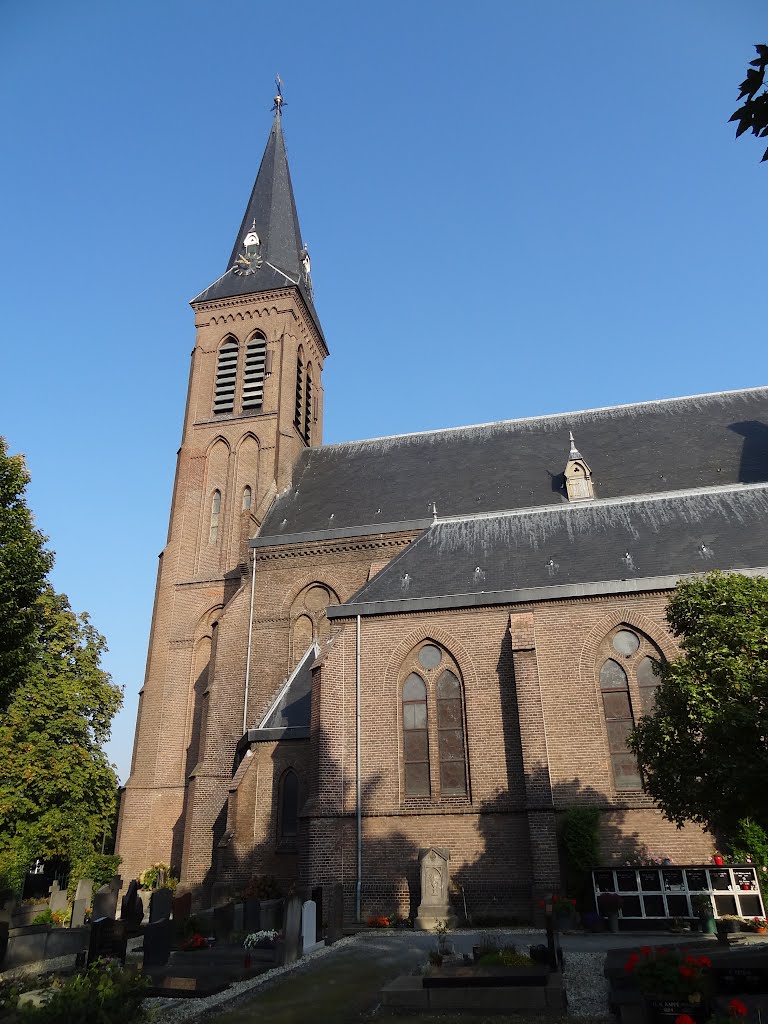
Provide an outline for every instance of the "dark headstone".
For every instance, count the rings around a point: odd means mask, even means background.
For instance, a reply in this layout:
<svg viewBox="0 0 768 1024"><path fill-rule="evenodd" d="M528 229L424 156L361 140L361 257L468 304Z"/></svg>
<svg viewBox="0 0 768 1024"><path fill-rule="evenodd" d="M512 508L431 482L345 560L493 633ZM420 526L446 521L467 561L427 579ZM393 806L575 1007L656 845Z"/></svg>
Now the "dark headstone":
<svg viewBox="0 0 768 1024"><path fill-rule="evenodd" d="M337 882L331 886L327 920L327 942L332 943L343 937L343 921L344 911L343 886L341 882Z"/></svg>
<svg viewBox="0 0 768 1024"><path fill-rule="evenodd" d="M247 898L244 903L244 928L248 933L261 930L261 915L260 911L261 901L256 898Z"/></svg>
<svg viewBox="0 0 768 1024"><path fill-rule="evenodd" d="M149 919L150 924L169 919L171 915L173 899L173 894L170 889L163 887L155 890L150 898Z"/></svg>
<svg viewBox="0 0 768 1024"><path fill-rule="evenodd" d="M127 928L134 931L138 929L143 921L144 913L144 907L142 899L139 893L139 886L137 880L132 880L121 902L121 920L124 921Z"/></svg>
<svg viewBox="0 0 768 1024"><path fill-rule="evenodd" d="M321 941L323 934L323 889L321 885L312 889L311 894L311 899L316 903L317 923L317 932L315 937L316 941Z"/></svg>
<svg viewBox="0 0 768 1024"><path fill-rule="evenodd" d="M88 964L100 958L118 959L125 963L127 942L126 930L123 922L108 918L94 919L91 926L88 954Z"/></svg>
<svg viewBox="0 0 768 1024"><path fill-rule="evenodd" d="M117 903L117 892L114 892L110 885L104 885L97 890L93 897L93 909L92 916L94 920L104 918L109 918L114 919L116 915Z"/></svg>
<svg viewBox="0 0 768 1024"><path fill-rule="evenodd" d="M290 964L296 961L301 955L301 935L302 903L298 896L293 895L287 898L285 905L284 925L283 932L284 936L283 945L283 964Z"/></svg>
<svg viewBox="0 0 768 1024"><path fill-rule="evenodd" d="M282 929L284 918L284 900L280 899L274 899L270 900L262 900L260 904L259 915L260 924L256 930L272 930L279 931Z"/></svg>
<svg viewBox="0 0 768 1024"><path fill-rule="evenodd" d="M226 941L230 936L234 929L234 908L232 904L228 904L214 908L214 920L213 925L215 938L220 941Z"/></svg>
<svg viewBox="0 0 768 1024"><path fill-rule="evenodd" d="M192 892L187 892L182 895L173 899L172 904L172 915L174 920L178 922L187 920L191 914L192 910Z"/></svg>
<svg viewBox="0 0 768 1024"><path fill-rule="evenodd" d="M143 963L145 968L161 966L167 963L170 956L172 940L172 926L169 919L149 924L145 927L143 945Z"/></svg>

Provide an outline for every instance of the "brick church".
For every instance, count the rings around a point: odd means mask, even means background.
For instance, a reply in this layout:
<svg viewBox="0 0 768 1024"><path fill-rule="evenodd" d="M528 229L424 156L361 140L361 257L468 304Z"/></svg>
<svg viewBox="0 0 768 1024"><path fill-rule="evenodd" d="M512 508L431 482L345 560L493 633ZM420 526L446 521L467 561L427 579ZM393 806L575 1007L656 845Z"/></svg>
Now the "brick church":
<svg viewBox="0 0 768 1024"><path fill-rule="evenodd" d="M529 917L536 896L561 886L556 835L559 814L580 803L600 807L603 862L632 860L643 846L678 863L709 860L713 842L694 825L677 831L646 798L626 737L635 720L653 706L655 660L673 657L677 648L665 625L664 607L677 580L716 568L765 573L768 507L768 389L760 388L322 446L323 368L329 350L317 312L291 184L278 105L258 174L223 275L193 300L196 334L166 545L160 559L145 684L141 693L131 775L123 796L117 844L127 879L159 860L174 865L200 905L222 900L254 875L273 875L286 887L343 884L347 916L414 911L419 899L418 850L433 845L449 849L453 882L472 913L495 909Z"/></svg>

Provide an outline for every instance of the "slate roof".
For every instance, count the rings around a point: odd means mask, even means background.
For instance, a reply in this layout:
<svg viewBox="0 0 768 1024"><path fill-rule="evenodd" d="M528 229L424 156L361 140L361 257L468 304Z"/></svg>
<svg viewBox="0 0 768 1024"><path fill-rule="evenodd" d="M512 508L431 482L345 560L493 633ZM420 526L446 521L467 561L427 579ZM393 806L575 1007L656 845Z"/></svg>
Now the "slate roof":
<svg viewBox="0 0 768 1024"><path fill-rule="evenodd" d="M345 604L327 609L329 618L430 608L493 604L600 593L662 588L675 584L668 578L718 569L765 568L768 564L768 485L758 484L705 489L686 493L570 504L557 507L436 522Z"/></svg>
<svg viewBox="0 0 768 1024"><path fill-rule="evenodd" d="M580 452L592 470L596 498L657 493L695 488L768 481L768 387L720 393L331 445L303 451L294 469L293 486L276 500L253 546L304 540L308 535L342 536L353 531L369 533L409 522L422 527L430 523L430 503L435 501L439 518L533 507L567 505L562 474L569 452L568 430L573 431Z"/></svg>
<svg viewBox="0 0 768 1024"><path fill-rule="evenodd" d="M314 305L310 281L302 265L300 257L303 244L288 163L280 116L278 112L274 120L252 192L241 223L225 273L216 281L191 301L202 302L294 286L298 289L322 337L322 331ZM237 258L243 251L243 240L254 223L261 242L260 254L263 258L262 267L250 276L239 276L231 270Z"/></svg>

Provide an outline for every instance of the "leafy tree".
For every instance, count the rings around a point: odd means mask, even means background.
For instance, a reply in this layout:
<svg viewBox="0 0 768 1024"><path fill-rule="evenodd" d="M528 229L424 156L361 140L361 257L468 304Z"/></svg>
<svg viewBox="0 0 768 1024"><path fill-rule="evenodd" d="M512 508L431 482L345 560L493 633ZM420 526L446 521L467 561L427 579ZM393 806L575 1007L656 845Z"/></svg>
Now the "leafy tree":
<svg viewBox="0 0 768 1024"><path fill-rule="evenodd" d="M6 707L14 690L23 681L25 669L32 655L39 608L37 601L54 558L44 547L46 539L33 525L32 516L24 500L24 493L29 480L22 456L8 456L6 442L0 437L0 713Z"/></svg>
<svg viewBox="0 0 768 1024"><path fill-rule="evenodd" d="M629 741L642 769L645 789L657 802L668 819L681 826L687 818L726 838L738 836L744 818L768 832L768 696L768 579L718 572L679 584L667 608L667 618L682 647L682 656L659 666L661 680L657 690L655 714L641 719Z"/></svg>
<svg viewBox="0 0 768 1024"><path fill-rule="evenodd" d="M749 64L745 80L740 84L740 93L738 99L746 101L734 112L729 121L738 121L736 133L737 138L749 129L757 137L764 138L768 136L768 91L765 87L765 76L768 65L768 45L758 43L755 48L759 56ZM768 149L767 147L760 162L768 161Z"/></svg>
<svg viewBox="0 0 768 1024"><path fill-rule="evenodd" d="M101 747L109 736L111 719L122 704L122 691L99 665L106 641L91 624L87 615L73 613L66 598L47 586L39 600L40 623L36 636L36 655L22 684L16 689L0 723L0 871L10 883L18 885L31 860L60 858L76 864L100 848L103 833L110 825L116 802L117 778Z"/></svg>

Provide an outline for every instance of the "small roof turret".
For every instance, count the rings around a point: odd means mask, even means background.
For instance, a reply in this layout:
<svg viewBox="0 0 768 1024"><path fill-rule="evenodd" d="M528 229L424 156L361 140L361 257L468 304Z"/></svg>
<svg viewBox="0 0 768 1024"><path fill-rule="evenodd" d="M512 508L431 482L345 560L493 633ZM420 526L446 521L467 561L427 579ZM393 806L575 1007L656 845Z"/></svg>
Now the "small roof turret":
<svg viewBox="0 0 768 1024"><path fill-rule="evenodd" d="M573 433L569 430L569 437L570 447L568 459L564 472L567 496L570 502L589 500L595 498L591 469L581 455L576 445Z"/></svg>

